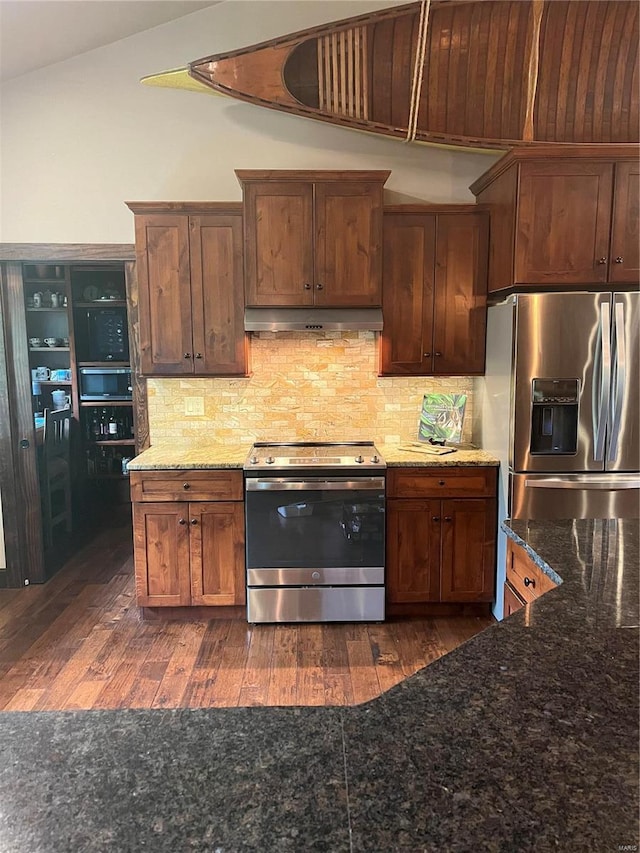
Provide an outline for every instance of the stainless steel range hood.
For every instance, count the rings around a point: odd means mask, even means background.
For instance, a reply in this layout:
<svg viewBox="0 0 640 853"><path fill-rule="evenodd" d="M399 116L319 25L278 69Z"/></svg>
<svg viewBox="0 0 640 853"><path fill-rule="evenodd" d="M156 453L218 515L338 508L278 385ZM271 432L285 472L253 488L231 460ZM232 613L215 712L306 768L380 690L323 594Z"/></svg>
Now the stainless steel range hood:
<svg viewBox="0 0 640 853"><path fill-rule="evenodd" d="M358 330L370 330L379 331L383 329L382 308L299 308L261 307L261 308L245 308L244 326L246 331L314 331L337 330L345 331Z"/></svg>

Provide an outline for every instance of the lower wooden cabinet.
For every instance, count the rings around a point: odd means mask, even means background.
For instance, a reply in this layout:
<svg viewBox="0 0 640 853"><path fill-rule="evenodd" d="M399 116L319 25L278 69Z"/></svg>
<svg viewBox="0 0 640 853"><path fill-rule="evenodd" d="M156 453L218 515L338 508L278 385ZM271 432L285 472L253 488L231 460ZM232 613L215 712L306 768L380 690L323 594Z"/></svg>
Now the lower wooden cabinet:
<svg viewBox="0 0 640 853"><path fill-rule="evenodd" d="M539 597L546 592L556 587L556 583L537 566L522 547L508 539L507 546L506 580L504 586L504 615L507 616Z"/></svg>
<svg viewBox="0 0 640 853"><path fill-rule="evenodd" d="M185 495L193 496L189 489L198 488L197 477L209 479L208 489L212 489L211 477L215 477L215 472L206 475L202 472L167 472L162 473L132 472L136 598L138 606L159 607L201 605L241 605L245 603L244 550L244 506L241 499L227 500L147 499L135 500L135 496L163 493L150 490L149 485L164 486L168 497L187 487ZM241 485L241 472L232 472L231 477L237 476ZM234 495L242 493L232 481Z"/></svg>
<svg viewBox="0 0 640 853"><path fill-rule="evenodd" d="M435 602L458 603L489 602L493 600L495 580L496 504L497 468L404 469L392 469L388 472L387 531L387 598L389 604L406 604Z"/></svg>

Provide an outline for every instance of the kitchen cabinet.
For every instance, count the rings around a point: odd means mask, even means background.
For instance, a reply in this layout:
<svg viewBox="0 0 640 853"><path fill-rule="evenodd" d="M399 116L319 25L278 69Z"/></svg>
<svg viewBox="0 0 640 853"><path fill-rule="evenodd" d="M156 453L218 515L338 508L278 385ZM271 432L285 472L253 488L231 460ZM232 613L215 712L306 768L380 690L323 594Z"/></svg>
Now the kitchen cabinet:
<svg viewBox="0 0 640 853"><path fill-rule="evenodd" d="M489 602L493 600L495 567L497 467L454 467L438 468L389 468L387 478L387 599L390 605L405 605L430 602L453 603Z"/></svg>
<svg viewBox="0 0 640 853"><path fill-rule="evenodd" d="M491 215L491 232L489 258L489 292L529 285L542 289L562 289L639 282L638 147L629 145L600 145L596 146L557 146L511 151L470 187L479 202L488 205Z"/></svg>
<svg viewBox="0 0 640 853"><path fill-rule="evenodd" d="M383 185L390 173L386 171L361 172L357 171L333 172L235 170L243 189L245 260L245 298L247 306L286 306L359 307L380 306L382 297L382 229Z"/></svg>
<svg viewBox="0 0 640 853"><path fill-rule="evenodd" d="M486 289L488 230L488 214L471 205L442 207L402 206L385 208L384 219L383 317L384 326L380 339L380 374L385 375L468 375L484 373L486 316Z"/></svg>
<svg viewBox="0 0 640 853"><path fill-rule="evenodd" d="M135 215L136 250L139 298L140 370L144 376L246 376L248 369L247 337L244 331L242 230L241 205L218 203L191 205L184 203L127 203Z"/></svg>
<svg viewBox="0 0 640 853"><path fill-rule="evenodd" d="M522 547L507 539L507 553L506 576L504 587L505 616L509 615L557 586L557 584L536 565Z"/></svg>
<svg viewBox="0 0 640 853"><path fill-rule="evenodd" d="M134 535L134 556L136 583L136 601L139 606L158 607L203 605L212 606L245 604L244 551L244 523L242 471L226 470L204 471L131 471Z"/></svg>

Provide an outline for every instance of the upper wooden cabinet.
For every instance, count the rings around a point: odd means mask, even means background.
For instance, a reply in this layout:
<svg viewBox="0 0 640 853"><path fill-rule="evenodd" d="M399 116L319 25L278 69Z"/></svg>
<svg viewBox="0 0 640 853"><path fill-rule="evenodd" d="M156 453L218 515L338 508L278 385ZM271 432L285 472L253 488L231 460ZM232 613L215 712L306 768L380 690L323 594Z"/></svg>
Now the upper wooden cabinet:
<svg viewBox="0 0 640 853"><path fill-rule="evenodd" d="M391 172L385 171L358 171L332 172L235 170L243 189L245 250L245 299L248 306L282 306L301 307L313 305L325 307L356 306L380 306L382 297L382 231L383 185Z"/></svg>
<svg viewBox="0 0 640 853"><path fill-rule="evenodd" d="M470 187L479 202L488 205L491 213L491 233L489 263L489 292L523 285L555 289L639 282L639 268L638 159L640 150L636 145L612 146L569 146L513 150Z"/></svg>
<svg viewBox="0 0 640 853"><path fill-rule="evenodd" d="M247 375L247 347L244 323L242 232L242 205L211 203L197 206L177 203L128 203L135 216L137 271L139 287L140 361L142 375L170 376Z"/></svg>
<svg viewBox="0 0 640 853"><path fill-rule="evenodd" d="M384 375L466 375L484 373L485 355L487 245L488 241L488 215L471 205L442 207L408 206L386 208L384 216L383 329L380 341L380 373Z"/></svg>

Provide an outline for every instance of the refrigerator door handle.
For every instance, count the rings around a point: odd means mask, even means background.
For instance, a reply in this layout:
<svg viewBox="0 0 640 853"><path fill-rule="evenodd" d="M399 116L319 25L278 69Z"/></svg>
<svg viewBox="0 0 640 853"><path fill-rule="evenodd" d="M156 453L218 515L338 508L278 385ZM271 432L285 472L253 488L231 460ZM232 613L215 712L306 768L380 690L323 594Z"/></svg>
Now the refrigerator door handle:
<svg viewBox="0 0 640 853"><path fill-rule="evenodd" d="M525 488L533 488L579 490L604 490L613 491L617 490L640 489L640 478L629 478L615 477L617 478L599 479L591 479L587 482L583 481L566 480L559 478L551 478L531 480L525 480Z"/></svg>
<svg viewBox="0 0 640 853"><path fill-rule="evenodd" d="M604 461L606 429L610 395L611 373L610 306L608 302L603 302L600 307L600 320L596 344L596 351L593 368L592 418L593 422L594 446L594 461L599 462Z"/></svg>
<svg viewBox="0 0 640 853"><path fill-rule="evenodd" d="M608 454L608 461L615 461L617 454L620 434L621 418L624 394L624 390L626 383L626 352L625 329L624 307L623 303L619 302L614 305L614 324L615 358L612 371L610 425L610 431Z"/></svg>

